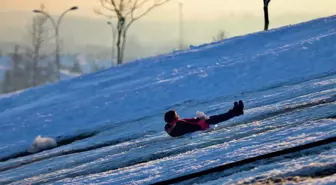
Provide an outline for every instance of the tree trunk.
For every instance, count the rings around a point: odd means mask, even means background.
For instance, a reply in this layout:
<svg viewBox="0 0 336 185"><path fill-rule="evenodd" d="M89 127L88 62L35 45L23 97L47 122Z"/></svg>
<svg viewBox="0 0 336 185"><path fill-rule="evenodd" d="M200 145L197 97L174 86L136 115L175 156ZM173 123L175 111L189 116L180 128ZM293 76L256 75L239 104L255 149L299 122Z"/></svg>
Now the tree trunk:
<svg viewBox="0 0 336 185"><path fill-rule="evenodd" d="M264 6L264 18L265 20L264 31L267 31L269 26L269 22L268 9L268 5Z"/></svg>
<svg viewBox="0 0 336 185"><path fill-rule="evenodd" d="M121 59L123 62L124 58L125 49L126 41L126 30L127 32L126 28L123 32L122 36L122 40L121 55Z"/></svg>
<svg viewBox="0 0 336 185"><path fill-rule="evenodd" d="M115 58L115 54L116 40L116 33L114 29L112 35L113 39L112 37L113 41L112 39L112 46L111 61L111 66L113 66Z"/></svg>
<svg viewBox="0 0 336 185"><path fill-rule="evenodd" d="M120 44L121 46L121 41L122 29L119 25L118 27L117 40L116 44L117 50L117 62L118 66L120 64L122 64L121 53L121 48Z"/></svg>

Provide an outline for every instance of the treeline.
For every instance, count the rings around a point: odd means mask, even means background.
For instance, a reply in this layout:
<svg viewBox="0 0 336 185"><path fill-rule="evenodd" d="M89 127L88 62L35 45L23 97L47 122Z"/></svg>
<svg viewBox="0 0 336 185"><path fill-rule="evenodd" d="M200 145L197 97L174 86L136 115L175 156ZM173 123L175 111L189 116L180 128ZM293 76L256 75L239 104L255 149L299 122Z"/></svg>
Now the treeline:
<svg viewBox="0 0 336 185"><path fill-rule="evenodd" d="M56 73L55 68L52 62L49 62L47 57L42 55L39 58L47 60L43 65L37 64L30 53L20 53L20 47L15 45L14 52L10 54L10 66L5 72L3 81L2 86L2 93L7 93L44 84L54 81L54 74Z"/></svg>
<svg viewBox="0 0 336 185"><path fill-rule="evenodd" d="M0 90L1 93L8 93L16 91L49 83L53 83L58 81L57 77L58 71L54 61L54 57L43 54L39 55L37 59L32 53L29 49L23 49L18 45L14 47L14 51L6 56L9 60L9 64L4 72ZM62 66L62 69L68 71L72 73L82 74L82 70L80 65L78 61L74 61L73 66L68 67ZM35 61L39 61L38 63Z"/></svg>
<svg viewBox="0 0 336 185"><path fill-rule="evenodd" d="M28 45L16 45L10 53L5 55L0 52L0 57L5 57L9 61L2 60L1 66L2 64L7 62L4 68L0 68L2 71L2 78L0 78L0 93L8 93L49 83L53 83L68 77L69 72L71 77L74 72L76 76L82 74L82 67L78 60L74 59L74 61L69 61L66 66L62 64L56 54L60 50L51 51L47 51L46 45L57 36L50 28L50 22L48 25L48 16L45 14L34 14L31 21L27 25L25 38L28 42ZM102 69L95 64L93 64L92 71L96 71ZM40 11L44 11L45 9L44 5L41 4ZM64 70L68 73L63 73Z"/></svg>
<svg viewBox="0 0 336 185"><path fill-rule="evenodd" d="M33 56L31 50L30 50L22 46L16 45L13 49L13 51L5 55L0 52L1 67L0 68L3 72L2 78L0 78L0 94L13 92L24 89L28 88L42 85L50 83L54 83L58 81L58 74L59 72L56 65L54 56L49 54L40 54L37 60L37 58ZM95 72L104 69L105 67L100 66L94 61L90 61L90 63L86 64L87 70L83 71L84 66L80 65L80 60L75 56L68 58L66 62L61 66L60 74L61 80L64 79L69 78L87 73Z"/></svg>

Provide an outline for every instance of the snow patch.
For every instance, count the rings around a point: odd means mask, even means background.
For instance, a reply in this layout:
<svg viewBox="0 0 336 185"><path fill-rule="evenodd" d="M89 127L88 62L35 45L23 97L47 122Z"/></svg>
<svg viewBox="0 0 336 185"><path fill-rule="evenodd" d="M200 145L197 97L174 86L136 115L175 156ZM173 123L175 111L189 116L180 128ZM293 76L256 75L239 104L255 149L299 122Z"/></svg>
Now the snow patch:
<svg viewBox="0 0 336 185"><path fill-rule="evenodd" d="M55 139L46 137L41 137L40 135L38 136L37 136L30 148L27 151L30 153L36 153L44 150L53 148L57 146L57 143Z"/></svg>

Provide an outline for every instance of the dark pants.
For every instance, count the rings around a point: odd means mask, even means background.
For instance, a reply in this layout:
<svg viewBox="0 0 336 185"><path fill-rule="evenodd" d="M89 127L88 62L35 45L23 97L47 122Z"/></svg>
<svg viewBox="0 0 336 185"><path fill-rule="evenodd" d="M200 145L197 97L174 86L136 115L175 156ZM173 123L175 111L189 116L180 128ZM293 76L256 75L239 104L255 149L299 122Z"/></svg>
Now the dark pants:
<svg viewBox="0 0 336 185"><path fill-rule="evenodd" d="M226 121L236 116L230 111L229 111L226 113L210 116L208 120L206 120L206 124L207 123L210 125L218 124L218 123Z"/></svg>

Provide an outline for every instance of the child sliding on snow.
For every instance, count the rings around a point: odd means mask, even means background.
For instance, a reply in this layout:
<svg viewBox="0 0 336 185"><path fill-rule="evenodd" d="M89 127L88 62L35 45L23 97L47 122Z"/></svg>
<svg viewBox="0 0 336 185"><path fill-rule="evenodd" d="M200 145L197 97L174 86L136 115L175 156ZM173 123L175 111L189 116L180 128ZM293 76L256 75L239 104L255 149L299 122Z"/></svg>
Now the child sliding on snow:
<svg viewBox="0 0 336 185"><path fill-rule="evenodd" d="M206 130L211 127L208 125L214 125L223 122L232 118L236 116L239 116L244 114L244 105L243 103L240 99L239 102L240 103L234 102L234 107L227 112L225 113L208 117L207 116L203 114L199 115L200 116L196 118L182 119L179 118L177 112L173 110L171 110L165 113L164 119L167 124L165 126L165 130L170 136L175 137L181 136L185 134L193 132L202 130Z"/></svg>

